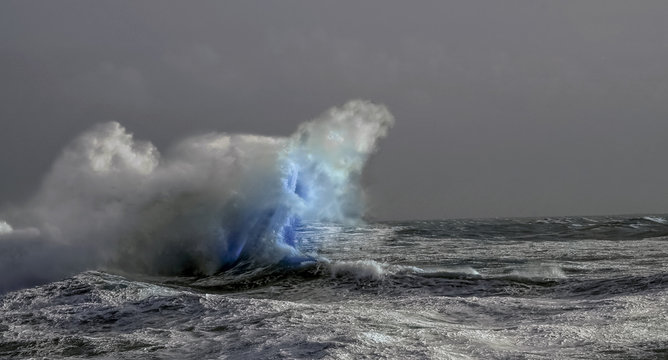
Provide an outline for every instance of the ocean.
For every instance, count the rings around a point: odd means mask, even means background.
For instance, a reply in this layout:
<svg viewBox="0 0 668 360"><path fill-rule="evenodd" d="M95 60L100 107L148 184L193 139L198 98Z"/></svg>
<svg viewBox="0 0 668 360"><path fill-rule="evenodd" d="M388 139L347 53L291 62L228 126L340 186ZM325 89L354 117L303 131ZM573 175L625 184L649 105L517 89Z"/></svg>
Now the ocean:
<svg viewBox="0 0 668 360"><path fill-rule="evenodd" d="M353 100L302 124L288 137L217 133L188 136L161 152L150 141L138 140L117 121L97 125L75 138L56 159L33 196L21 204L0 206L0 358L195 359L598 359L668 358L668 217L662 215L385 222L364 221L368 208L362 179L365 164L395 121L386 106L361 100Z"/></svg>
<svg viewBox="0 0 668 360"><path fill-rule="evenodd" d="M234 263L211 275L149 275L100 269L87 271L36 286L6 292L0 296L0 358L189 359L660 359L668 359L668 222L663 215L644 216L529 218L387 222L347 225L307 222L296 227L294 241L303 256L269 264L259 264L243 253Z"/></svg>

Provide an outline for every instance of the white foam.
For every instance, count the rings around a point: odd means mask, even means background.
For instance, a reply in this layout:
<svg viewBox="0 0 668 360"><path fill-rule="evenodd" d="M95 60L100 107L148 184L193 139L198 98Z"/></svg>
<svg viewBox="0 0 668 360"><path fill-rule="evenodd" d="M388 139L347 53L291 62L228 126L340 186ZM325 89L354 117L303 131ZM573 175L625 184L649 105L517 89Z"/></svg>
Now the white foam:
<svg viewBox="0 0 668 360"><path fill-rule="evenodd" d="M11 225L5 221L0 220L0 235L7 234L9 234L13 232L13 229Z"/></svg>
<svg viewBox="0 0 668 360"><path fill-rule="evenodd" d="M332 277L348 275L353 277L358 280L371 280L376 281L384 279L388 275L417 273L421 273L425 270L414 266L394 265L376 261L374 260L359 260L355 261L341 261L328 263Z"/></svg>
<svg viewBox="0 0 668 360"><path fill-rule="evenodd" d="M371 332L366 332L362 333L362 334L364 338L369 340L373 343L379 343L384 344L398 341L394 337L384 334L378 332L370 331Z"/></svg>
<svg viewBox="0 0 668 360"><path fill-rule="evenodd" d="M661 224L668 224L668 220L665 219L665 218L653 216L646 216L642 218L644 219L653 222Z"/></svg>
<svg viewBox="0 0 668 360"><path fill-rule="evenodd" d="M531 279L563 279L567 277L563 270L559 266L553 265L538 265L534 266L530 266L525 268L513 270L510 275L515 277Z"/></svg>
<svg viewBox="0 0 668 360"><path fill-rule="evenodd" d="M332 276L350 275L359 280L381 280L385 277L387 265L371 260L359 260L357 261L343 261L330 264L330 269Z"/></svg>
<svg viewBox="0 0 668 360"><path fill-rule="evenodd" d="M458 266L456 267L444 268L444 272L445 271L462 274L471 275L480 275L480 273L475 269L469 266Z"/></svg>

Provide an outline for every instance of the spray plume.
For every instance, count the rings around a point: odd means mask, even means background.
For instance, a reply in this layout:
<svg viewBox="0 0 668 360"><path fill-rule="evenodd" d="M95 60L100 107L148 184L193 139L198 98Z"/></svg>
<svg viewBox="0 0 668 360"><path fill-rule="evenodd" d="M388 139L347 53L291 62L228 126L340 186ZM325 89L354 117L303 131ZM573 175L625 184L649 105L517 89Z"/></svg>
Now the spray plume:
<svg viewBox="0 0 668 360"><path fill-rule="evenodd" d="M327 111L315 120L303 123L291 137L272 137L215 133L183 139L163 155L149 142L137 141L117 122L97 125L74 140L58 158L36 194L25 206L3 214L0 225L0 291L48 281L89 268L105 267L152 274L194 274L209 275L241 261L261 264L272 263L301 256L295 231L301 222L357 222L364 211L363 191L360 185L360 176L366 160L376 147L377 140L386 135L394 120L386 107L365 101L356 100Z"/></svg>

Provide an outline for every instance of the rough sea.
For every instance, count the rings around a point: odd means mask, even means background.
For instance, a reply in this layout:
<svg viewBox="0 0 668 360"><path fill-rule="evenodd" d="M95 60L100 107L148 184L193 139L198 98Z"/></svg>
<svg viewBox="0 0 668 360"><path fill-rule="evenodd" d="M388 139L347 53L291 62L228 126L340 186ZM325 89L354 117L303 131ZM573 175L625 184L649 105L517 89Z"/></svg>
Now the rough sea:
<svg viewBox="0 0 668 360"><path fill-rule="evenodd" d="M0 204L0 359L98 358L104 359L667 359L668 347L668 217L663 215L386 222L364 222L368 208L362 180L365 164L395 121L386 106L355 99L300 125L290 137L216 133L187 136L160 152L151 142L137 139L118 122L98 124L73 139L56 159L33 195L20 204Z"/></svg>
<svg viewBox="0 0 668 360"><path fill-rule="evenodd" d="M260 266L243 257L225 269L211 276L150 276L99 270L82 272L58 281L0 294L0 358L191 359L660 359L668 359L668 222L665 216L531 218L388 222L351 226L319 224L300 225L295 234L305 256L300 260Z"/></svg>

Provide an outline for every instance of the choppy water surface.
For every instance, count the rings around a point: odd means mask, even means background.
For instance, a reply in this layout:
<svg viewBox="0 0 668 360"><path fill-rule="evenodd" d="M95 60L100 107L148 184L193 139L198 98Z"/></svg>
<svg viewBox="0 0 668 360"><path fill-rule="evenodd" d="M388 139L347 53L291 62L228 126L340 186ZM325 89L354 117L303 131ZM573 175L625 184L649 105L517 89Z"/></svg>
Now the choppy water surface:
<svg viewBox="0 0 668 360"><path fill-rule="evenodd" d="M433 358L437 359L498 358L554 359L571 358L668 358L668 221L662 216L428 221L379 223L356 227L324 225L303 226L297 233L305 258L262 268L242 259L233 267L211 277L148 277L91 270L57 282L0 295L0 358L58 358L67 357L133 359L162 358L184 359L229 358Z"/></svg>

